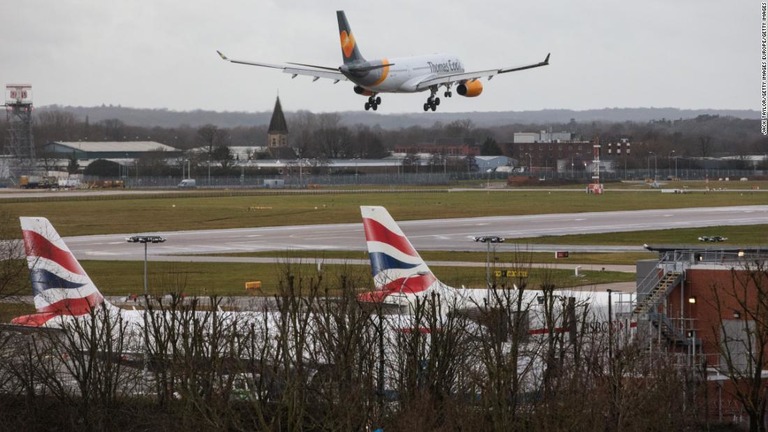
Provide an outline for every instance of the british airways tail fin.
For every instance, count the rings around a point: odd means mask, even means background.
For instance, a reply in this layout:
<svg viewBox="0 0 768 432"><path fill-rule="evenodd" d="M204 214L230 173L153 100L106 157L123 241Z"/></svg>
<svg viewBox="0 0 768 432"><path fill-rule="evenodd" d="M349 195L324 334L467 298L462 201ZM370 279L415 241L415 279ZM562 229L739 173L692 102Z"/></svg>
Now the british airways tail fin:
<svg viewBox="0 0 768 432"><path fill-rule="evenodd" d="M433 289L448 288L438 280L404 234L392 217L384 207L372 206L361 206L364 228L371 264L371 268L377 293L366 300L371 301L381 301L390 294L421 294Z"/></svg>
<svg viewBox="0 0 768 432"><path fill-rule="evenodd" d="M88 314L94 307L105 303L105 299L46 217L20 217L21 225L26 256L30 273L35 305L37 313L14 318L11 323L19 325L42 326L51 319L58 316L79 316Z"/></svg>
<svg viewBox="0 0 768 432"><path fill-rule="evenodd" d="M337 11L337 16L343 60L344 64L363 62L365 61L358 48L350 26L345 15L344 11Z"/></svg>

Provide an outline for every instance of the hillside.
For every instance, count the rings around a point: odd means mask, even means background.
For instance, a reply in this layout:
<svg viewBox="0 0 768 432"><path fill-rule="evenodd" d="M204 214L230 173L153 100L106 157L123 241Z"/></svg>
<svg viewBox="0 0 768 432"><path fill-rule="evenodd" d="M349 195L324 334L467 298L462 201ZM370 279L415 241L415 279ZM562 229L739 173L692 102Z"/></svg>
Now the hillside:
<svg viewBox="0 0 768 432"><path fill-rule="evenodd" d="M593 122L620 122L631 121L644 123L653 120L667 119L672 120L694 118L701 115L712 115L727 116L745 119L759 119L759 112L754 110L681 109L671 108L606 108L580 111L561 109L552 109L536 111L441 113L384 114L361 111L339 112L342 123L349 125L361 124L371 126L378 126L385 129L396 129L414 126L430 127L436 122L449 123L455 120L470 119L477 127L489 127L512 124L531 124L568 123L572 119L578 123ZM108 119L118 119L131 126L173 128L184 125L195 127L211 124L224 128L259 126L268 124L271 116L271 112L220 112L199 110L182 112L163 109L146 109L115 106L78 107L51 105L36 108L37 112L54 111L54 110L71 112L81 120L88 118L89 123L96 123ZM289 123L299 113L290 111L285 113Z"/></svg>

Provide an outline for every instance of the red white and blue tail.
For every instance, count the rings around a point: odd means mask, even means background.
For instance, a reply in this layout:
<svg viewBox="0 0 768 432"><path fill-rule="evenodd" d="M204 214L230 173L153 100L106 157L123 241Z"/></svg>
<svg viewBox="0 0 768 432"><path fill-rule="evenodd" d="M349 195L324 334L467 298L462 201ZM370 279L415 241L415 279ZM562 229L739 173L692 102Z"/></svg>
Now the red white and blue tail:
<svg viewBox="0 0 768 432"><path fill-rule="evenodd" d="M88 314L93 308L105 302L104 298L72 253L48 220L41 217L21 217L20 221L33 291L35 305L37 313L15 318L12 322L19 325L41 326L56 316L80 316Z"/></svg>
<svg viewBox="0 0 768 432"><path fill-rule="evenodd" d="M374 283L378 293L368 300L380 301L388 295L397 293L405 295L425 293L433 289L446 288L434 275L388 212L384 207L372 206L362 206L361 210Z"/></svg>

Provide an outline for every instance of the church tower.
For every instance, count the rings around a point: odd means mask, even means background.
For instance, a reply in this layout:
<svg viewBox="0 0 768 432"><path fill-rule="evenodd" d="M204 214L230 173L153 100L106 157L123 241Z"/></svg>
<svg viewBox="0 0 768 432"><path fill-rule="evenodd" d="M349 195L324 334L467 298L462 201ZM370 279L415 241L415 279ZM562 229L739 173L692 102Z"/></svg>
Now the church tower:
<svg viewBox="0 0 768 432"><path fill-rule="evenodd" d="M284 147L288 147L288 130L287 125L280 101L279 97L278 95L268 130L268 136L267 145L269 149Z"/></svg>

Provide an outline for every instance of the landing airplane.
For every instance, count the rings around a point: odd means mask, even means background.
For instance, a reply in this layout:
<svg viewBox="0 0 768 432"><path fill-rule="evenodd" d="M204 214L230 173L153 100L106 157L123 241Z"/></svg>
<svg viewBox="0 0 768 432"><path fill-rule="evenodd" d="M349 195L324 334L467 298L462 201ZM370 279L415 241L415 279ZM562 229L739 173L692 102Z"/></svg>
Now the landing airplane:
<svg viewBox="0 0 768 432"><path fill-rule="evenodd" d="M299 75L313 76L314 82L321 78L334 80L334 84L340 81L350 81L355 84L353 90L358 94L369 97L364 106L366 111L370 109L376 111L381 102L380 93L415 93L429 90L430 94L423 106L425 112L429 110L435 111L440 103L440 98L436 96L440 86L445 87L444 95L447 99L453 95L452 86L456 85L456 91L460 96L471 97L479 96L484 89L480 79L485 77L489 80L497 75L545 66L549 64L549 53L542 62L521 66L466 72L460 59L456 55L438 54L367 61L361 54L346 17L344 11L336 11L340 35L343 64L337 67L330 67L298 63L277 64L231 59L217 51L221 58L233 63L278 69L295 77Z"/></svg>

